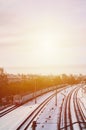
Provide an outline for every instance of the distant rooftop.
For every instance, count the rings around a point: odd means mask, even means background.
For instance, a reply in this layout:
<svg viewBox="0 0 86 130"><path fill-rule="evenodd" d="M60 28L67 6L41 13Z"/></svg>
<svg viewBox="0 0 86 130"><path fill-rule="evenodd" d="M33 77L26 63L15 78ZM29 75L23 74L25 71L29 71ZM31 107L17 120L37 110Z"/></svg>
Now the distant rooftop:
<svg viewBox="0 0 86 130"><path fill-rule="evenodd" d="M4 73L4 69L2 68L0 68L0 75Z"/></svg>

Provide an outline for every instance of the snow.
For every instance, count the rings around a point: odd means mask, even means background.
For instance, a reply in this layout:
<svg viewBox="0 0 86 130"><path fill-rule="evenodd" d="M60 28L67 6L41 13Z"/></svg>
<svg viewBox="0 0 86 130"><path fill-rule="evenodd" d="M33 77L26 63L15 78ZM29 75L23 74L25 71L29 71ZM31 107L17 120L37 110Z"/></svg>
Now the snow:
<svg viewBox="0 0 86 130"><path fill-rule="evenodd" d="M71 110L72 120L73 124L75 122L77 122L77 121L75 113L73 100L74 92L73 92L71 100ZM79 130L79 125L78 124L74 124L73 127L74 130Z"/></svg>
<svg viewBox="0 0 86 130"><path fill-rule="evenodd" d="M23 120L24 122L24 120L27 116L28 115L42 102L54 92L51 92L49 93L37 98L37 103L36 105L34 100L33 100L29 102L24 105L23 105L9 113L4 116L0 118L0 130L15 130L19 125L19 123L20 125Z"/></svg>
<svg viewBox="0 0 86 130"><path fill-rule="evenodd" d="M47 129L52 130L52 129L56 130L57 126L57 121L58 113L58 109L56 105L55 107L55 96L50 102L48 105L48 107L44 107L46 108L40 113L39 117L37 117L37 122L38 124L36 129L39 130L41 130L43 128L49 130Z"/></svg>
<svg viewBox="0 0 86 130"><path fill-rule="evenodd" d="M78 100L80 104L85 117L85 122L86 120L86 92L84 92L84 87L80 89L78 93L78 99L80 100Z"/></svg>
<svg viewBox="0 0 86 130"><path fill-rule="evenodd" d="M61 106L63 101L71 90L77 87L78 86L69 86L67 89L63 90L56 95L55 97L53 97L51 101L43 108L35 119L34 119L37 123L37 125L36 130L49 130L47 129L52 130L58 130L57 127L59 122L59 118L61 109ZM16 129L21 123L22 122L26 119L27 115L28 115L41 103L48 97L57 91L52 91L54 92L50 92L44 95L37 98L37 102L35 105L35 100L30 101L27 103L23 105L11 112L4 116L0 118L0 130L16 130ZM80 102L83 112L86 113L86 93L83 93L82 89L80 89L78 93L79 102ZM72 121L75 122L77 121L76 116L74 111L73 96L72 94L71 103L71 109ZM62 113L61 122L61 126L60 126L61 128L64 127L64 107L65 107L64 105L65 101L63 104ZM74 130L79 130L78 124L74 124L73 126ZM28 130L32 130L32 123L29 128L28 129ZM57 96L57 107L56 104L56 96Z"/></svg>
<svg viewBox="0 0 86 130"><path fill-rule="evenodd" d="M60 108L65 95L71 90L71 88L67 88L69 89L64 90L57 94L57 106L55 105L56 101L55 102L56 97L53 97L53 98L50 102L47 107L44 108L34 120L38 123L37 124L36 130L43 130L41 129L45 130L49 130L47 129L52 130L57 130L58 125L59 121L60 112ZM32 126L30 124L30 128L29 126L28 130L32 130Z"/></svg>
<svg viewBox="0 0 86 130"><path fill-rule="evenodd" d="M5 111L15 106L16 105L12 105L0 111L0 114Z"/></svg>

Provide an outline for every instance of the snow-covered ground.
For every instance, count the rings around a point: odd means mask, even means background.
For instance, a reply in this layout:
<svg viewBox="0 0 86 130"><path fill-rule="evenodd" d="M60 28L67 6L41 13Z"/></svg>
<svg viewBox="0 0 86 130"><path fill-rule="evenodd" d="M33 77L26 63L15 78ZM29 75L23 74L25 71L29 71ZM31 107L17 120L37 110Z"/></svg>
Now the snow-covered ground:
<svg viewBox="0 0 86 130"><path fill-rule="evenodd" d="M71 109L72 121L73 123L78 121L77 120L75 113L74 106L74 104L73 100L74 94L73 92L71 99ZM80 130L79 127L79 125L77 123L73 125L73 129L76 130Z"/></svg>
<svg viewBox="0 0 86 130"><path fill-rule="evenodd" d="M55 98L54 96L50 102L47 106L44 107L42 111L40 111L39 115L34 119L37 123L37 125L36 130L49 130L47 129L52 130L58 130L57 128L59 120L60 113L61 107L63 100L66 96L73 88L77 87L78 86L71 87L70 85L70 87L64 90L63 90L57 94L56 94ZM11 112L4 116L0 118L0 130L16 130L16 129L21 123L22 122L26 119L27 115L28 115L41 103L48 97L52 94L56 92L57 91L52 91L54 92L49 92L49 93L44 95L37 98L37 102L36 105L34 100L33 100L23 105ZM81 89L78 93L78 97L80 101L82 108L83 106L83 110L86 114L86 95L85 93L82 97L82 91ZM75 113L74 115L73 101L73 97L72 95L71 103L71 107L72 119L74 123L76 120ZM77 130L75 129L79 130L77 125L74 125L74 129ZM28 130L32 130L32 126L31 125L28 129ZM57 96L57 106L56 103L56 98ZM63 125L60 126L63 127ZM64 123L64 120L63 121Z"/></svg>
<svg viewBox="0 0 86 130"><path fill-rule="evenodd" d="M0 112L4 111L13 105L10 104L8 105L0 106Z"/></svg>
<svg viewBox="0 0 86 130"><path fill-rule="evenodd" d="M24 120L27 116L28 115L42 102L48 97L55 92L49 92L49 93L39 97L36 99L37 101L36 105L34 100L30 101L27 103L14 110L11 112L0 118L0 130L15 130L19 125L19 123L20 125L23 120L24 122Z"/></svg>
<svg viewBox="0 0 86 130"><path fill-rule="evenodd" d="M0 114L5 111L15 106L16 105L12 105L0 111Z"/></svg>
<svg viewBox="0 0 86 130"><path fill-rule="evenodd" d="M53 98L50 102L44 109L45 110L42 110L38 116L38 117L35 118L35 120L37 123L37 125L36 130L43 130L41 129L45 130L49 130L47 129L52 130L57 130L58 125L59 121L60 111L62 103L62 102L64 98L72 89L71 87L69 88L68 88L64 90L57 94L57 107L56 104L56 97L53 97ZM32 126L31 125L29 129L28 127L28 130L32 130Z"/></svg>
<svg viewBox="0 0 86 130"><path fill-rule="evenodd" d="M55 96L48 105L49 106L45 107L43 111L41 112L40 113L36 119L35 120L37 124L36 130L43 130L41 129L45 130L49 130L47 129L52 130L58 130L58 126L60 113L62 102L63 100L68 94L72 89L77 88L76 84L73 88L73 86L64 90L61 92L57 94L57 107L55 104ZM70 106L71 110L72 120L73 124L75 122L77 122L77 121L74 109L73 99L73 95L72 94L71 103L71 108ZM65 123L64 116L64 109L65 105L63 105L63 106L62 110L63 108L62 117L64 118L61 118L61 124L60 126L61 128L64 127L64 121ZM79 126L77 123L73 125L74 130L80 130ZM29 129L28 127L28 130L32 130L32 129L31 125ZM69 125L69 122L68 123Z"/></svg>
<svg viewBox="0 0 86 130"><path fill-rule="evenodd" d="M83 111L84 114L85 112L85 122L86 120L86 85L84 88L84 86L79 90L78 95L78 99L80 100L78 100L80 104Z"/></svg>

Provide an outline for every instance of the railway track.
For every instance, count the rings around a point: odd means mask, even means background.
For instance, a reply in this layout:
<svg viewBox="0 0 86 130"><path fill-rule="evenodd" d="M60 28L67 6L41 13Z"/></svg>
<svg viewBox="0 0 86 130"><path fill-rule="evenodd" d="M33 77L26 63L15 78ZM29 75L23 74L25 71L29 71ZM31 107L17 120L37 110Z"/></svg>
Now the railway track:
<svg viewBox="0 0 86 130"><path fill-rule="evenodd" d="M84 114L80 104L80 100L77 98L78 90L76 90L74 94L74 98L73 99L75 112L77 120L78 125L80 130L86 130L86 115Z"/></svg>
<svg viewBox="0 0 86 130"><path fill-rule="evenodd" d="M71 98L72 94L75 89L75 88L70 92L69 92L67 96L66 95L64 99L61 107L60 118L58 126L58 130L64 129L65 130L69 130L70 127L70 130L73 130L73 126L71 125L72 123L71 113L70 108Z"/></svg>
<svg viewBox="0 0 86 130"><path fill-rule="evenodd" d="M86 130L86 114L85 116L81 108L80 103L77 97L77 94L80 88L80 87L74 89L70 92L69 93L66 97L65 97L61 107L60 117L61 115L58 126L58 130L63 130L61 129L66 130L74 130L76 129L72 126L75 124L78 124L78 130ZM71 99L73 95L73 102L74 112L76 116L76 122L73 122L73 119L71 111L72 111L71 108Z"/></svg>
<svg viewBox="0 0 86 130"><path fill-rule="evenodd" d="M16 130L27 130L31 125L34 120L39 114L43 109L50 101L55 95L54 93L53 95L52 95L49 97L38 106L33 112L29 115L28 116L20 125Z"/></svg>
<svg viewBox="0 0 86 130"><path fill-rule="evenodd" d="M26 103L24 103L18 106L16 106L16 105L3 111L1 112L0 113L0 118L4 116L10 112L16 109L22 105ZM59 90L58 89L58 91L59 91ZM34 98L33 97L33 99L34 99ZM28 99L28 101L29 101L29 100Z"/></svg>
<svg viewBox="0 0 86 130"><path fill-rule="evenodd" d="M22 105L23 105L27 102L24 102L24 103L17 106L16 105L3 111L1 112L0 113L0 118L4 116L10 112L14 110ZM57 91L60 91L65 88L67 88L65 87L63 88L62 88L59 90ZM36 96L39 97L41 95ZM34 99L36 98L31 98ZM28 101L29 101L29 100L28 99Z"/></svg>
<svg viewBox="0 0 86 130"><path fill-rule="evenodd" d="M65 111L64 115L65 125L66 126L70 125L70 128L70 130L73 130L73 126L70 124L72 124L72 121L70 107L71 97L74 90L72 90L68 95L66 100L65 107ZM69 128L67 127L65 127L65 130L68 130Z"/></svg>
<svg viewBox="0 0 86 130"><path fill-rule="evenodd" d="M32 124L36 117L37 118L38 117L45 107L51 100L56 94L56 92L50 96L44 101L31 113L30 112L30 116L29 114L27 118L26 116L26 118L19 126L16 130L26 130L30 128ZM57 90L57 93L61 92L64 88L60 88L62 89Z"/></svg>
<svg viewBox="0 0 86 130"><path fill-rule="evenodd" d="M2 112L0 112L0 117L4 116L5 115L14 110L17 108L18 108L18 106L14 106Z"/></svg>

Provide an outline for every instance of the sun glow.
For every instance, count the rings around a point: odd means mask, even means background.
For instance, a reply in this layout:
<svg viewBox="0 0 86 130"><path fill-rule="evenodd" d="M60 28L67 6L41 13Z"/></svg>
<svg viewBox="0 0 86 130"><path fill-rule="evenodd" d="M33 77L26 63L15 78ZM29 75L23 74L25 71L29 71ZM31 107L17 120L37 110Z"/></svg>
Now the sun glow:
<svg viewBox="0 0 86 130"><path fill-rule="evenodd" d="M26 43L25 49L23 48L25 51L26 49L24 56L26 53L26 57L27 55L29 60L24 62L26 63L25 64L27 63L28 64L31 66L49 66L60 65L64 65L65 63L65 56L67 56L66 52L64 55L63 45L64 47L63 41L62 43L63 38L62 36L62 40L61 38L61 34L58 33L54 31L50 30L50 32L48 29L48 32L45 28L45 30L40 30L36 31L29 35L28 32L25 37L26 41L27 45ZM32 40L32 43L31 48L29 42L31 42ZM63 33L62 35L63 36Z"/></svg>
<svg viewBox="0 0 86 130"><path fill-rule="evenodd" d="M61 54L60 41L59 37L58 40L56 36L56 35L52 33L48 32L43 34L40 36L39 34L38 44L36 54L36 59L39 59L37 61L39 62L37 63L45 66L48 65L54 65L56 63L60 63L61 61L62 56L63 58L63 54ZM57 56L57 60L56 62L56 58Z"/></svg>
<svg viewBox="0 0 86 130"><path fill-rule="evenodd" d="M24 38L23 38L26 44L22 48L23 51L21 52L23 56L24 53L24 61L23 63L22 63L24 67L27 63L27 66L31 66L35 67L36 66L40 67L47 66L53 66L64 65L70 62L67 62L70 60L69 56L69 54L71 58L72 57L71 54L70 50L69 52L67 46L64 46L68 43L66 41L67 36L65 28L62 32L59 26L57 30L55 28L55 30L47 28L48 29L44 28L39 28L38 30L32 31L29 35L29 32L27 31L24 36ZM28 57L28 60L25 58L26 57ZM71 61L72 63L72 60Z"/></svg>

